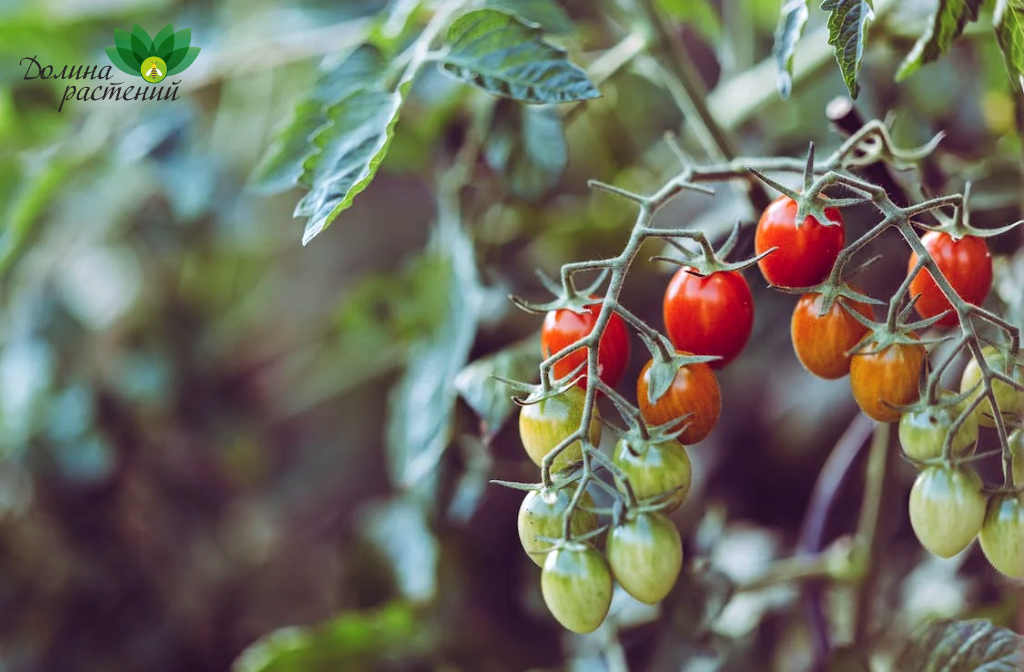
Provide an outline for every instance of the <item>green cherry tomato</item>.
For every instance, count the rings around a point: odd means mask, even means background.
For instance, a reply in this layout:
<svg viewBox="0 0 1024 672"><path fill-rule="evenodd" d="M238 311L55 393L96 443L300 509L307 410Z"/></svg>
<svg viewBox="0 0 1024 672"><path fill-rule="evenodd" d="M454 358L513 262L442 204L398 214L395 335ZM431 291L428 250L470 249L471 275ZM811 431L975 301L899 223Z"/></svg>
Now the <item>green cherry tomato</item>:
<svg viewBox="0 0 1024 672"><path fill-rule="evenodd" d="M1018 415L1024 412L1024 393L1002 381L993 381L993 388L1004 422L1010 422ZM1012 372L1007 371L1005 355L999 350L990 346L982 348L982 355L992 370L1006 373L1019 382L1024 382L1024 366L1016 362ZM960 388L961 393L965 393L976 386L982 378L981 370L976 360L972 358L963 372ZM986 399L977 406L974 412L981 427L995 427L994 413L990 401ZM981 394L982 390L980 386L975 394Z"/></svg>
<svg viewBox="0 0 1024 672"><path fill-rule="evenodd" d="M678 577L682 563L682 545L679 533L672 521L660 513L640 513L635 519L612 528L609 532L606 545L606 552L613 574L625 591L638 600L648 604L657 604L670 592Z"/></svg>
<svg viewBox="0 0 1024 672"><path fill-rule="evenodd" d="M1024 502L1019 495L1008 494L994 497L989 503L983 526L979 534L979 541L985 556L993 567L1003 574L1015 578L1024 577Z"/></svg>
<svg viewBox="0 0 1024 672"><path fill-rule="evenodd" d="M1012 431L1008 437L1008 443L1012 458L1012 471L1015 484L1024 484L1024 430L1018 428Z"/></svg>
<svg viewBox="0 0 1024 672"><path fill-rule="evenodd" d="M576 486L569 486L558 490L548 489L530 491L523 500L518 515L518 531L522 546L531 559L539 566L543 566L546 554L551 549L552 544L536 537L561 538L564 515L576 490ZM571 525L571 531L574 536L583 535L598 528L598 519L596 514L578 507L574 513ZM581 495L580 505L593 508L594 504L589 493L585 492Z"/></svg>
<svg viewBox="0 0 1024 672"><path fill-rule="evenodd" d="M903 414L899 422L899 439L905 453L909 458L916 460L926 460L941 457L942 448L951 427L963 409L961 405L946 406L938 405L911 411ZM970 452L978 438L978 428L976 416L972 412L962 423L952 442L953 455L960 456Z"/></svg>
<svg viewBox="0 0 1024 672"><path fill-rule="evenodd" d="M605 619L610 606L613 588L612 574L607 561L592 545L578 542L567 542L561 547L549 552L544 563L541 578L542 595L548 608L559 623L569 630L578 633L588 633L597 629Z"/></svg>
<svg viewBox="0 0 1024 672"><path fill-rule="evenodd" d="M673 511L679 507L685 499L690 488L692 476L691 462L685 449L677 440L655 442L632 439L622 439L616 445L613 456L614 463L628 478L635 495L640 501L664 495L665 513Z"/></svg>
<svg viewBox="0 0 1024 672"><path fill-rule="evenodd" d="M584 405L585 392L577 387L572 387L563 393L522 408L519 421L520 438L527 453L537 465L541 466L543 458L555 447L580 427ZM555 470L563 469L581 460L582 456L581 444L578 440L561 452L552 464ZM590 426L590 440L592 445L596 446L600 443L601 429L599 412L596 406L593 410Z"/></svg>
<svg viewBox="0 0 1024 672"><path fill-rule="evenodd" d="M942 465L925 468L918 476L910 493L909 511L912 527L920 543L933 554L945 558L952 557L967 547L980 531L985 517L986 499L982 491L982 482L974 471L964 467L949 468Z"/></svg>

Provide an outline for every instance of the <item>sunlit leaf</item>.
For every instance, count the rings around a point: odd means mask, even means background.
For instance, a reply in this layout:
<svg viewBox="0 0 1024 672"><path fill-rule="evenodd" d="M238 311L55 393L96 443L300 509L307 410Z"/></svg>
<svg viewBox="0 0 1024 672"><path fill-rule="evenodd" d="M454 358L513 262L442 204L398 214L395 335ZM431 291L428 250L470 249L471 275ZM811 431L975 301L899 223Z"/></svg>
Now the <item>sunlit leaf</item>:
<svg viewBox="0 0 1024 672"><path fill-rule="evenodd" d="M800 38L809 13L808 0L785 0L781 8L779 21L775 34L775 40L772 53L776 61L778 72L777 84L780 95L784 98L788 98L792 88L792 64L797 42Z"/></svg>
<svg viewBox="0 0 1024 672"><path fill-rule="evenodd" d="M571 32L573 28L572 20L556 0L487 0L486 6L505 10L526 20L540 25L548 32L554 34Z"/></svg>
<svg viewBox="0 0 1024 672"><path fill-rule="evenodd" d="M994 26L997 39L1003 54L1006 67L1012 81L1024 90L1024 0L998 0L994 16Z"/></svg>
<svg viewBox="0 0 1024 672"><path fill-rule="evenodd" d="M870 0L822 0L821 9L830 13L828 20L829 42L834 48L836 60L838 64L844 81L852 97L856 98L859 92L859 74L862 62L867 27L867 23L874 18Z"/></svg>
<svg viewBox="0 0 1024 672"><path fill-rule="evenodd" d="M904 79L913 73L922 65L933 61L948 51L952 43L963 31L967 23L976 21L984 0L939 0L927 31L917 42L902 64L896 75L897 81Z"/></svg>
<svg viewBox="0 0 1024 672"><path fill-rule="evenodd" d="M690 24L706 38L714 40L721 36L721 21L717 12L708 0L658 0L658 4L673 18L686 24Z"/></svg>
<svg viewBox="0 0 1024 672"><path fill-rule="evenodd" d="M561 103L598 97L600 93L583 70L569 62L565 50L544 41L540 28L525 23L515 16L496 9L482 9L465 14L452 23L447 36L449 50L439 64L443 71L465 82L494 94L529 103Z"/></svg>
<svg viewBox="0 0 1024 672"><path fill-rule="evenodd" d="M1024 668L1024 638L1010 630L995 626L988 621L980 620L963 621L941 620L926 625L903 650L894 669L918 672L1018 672Z"/></svg>

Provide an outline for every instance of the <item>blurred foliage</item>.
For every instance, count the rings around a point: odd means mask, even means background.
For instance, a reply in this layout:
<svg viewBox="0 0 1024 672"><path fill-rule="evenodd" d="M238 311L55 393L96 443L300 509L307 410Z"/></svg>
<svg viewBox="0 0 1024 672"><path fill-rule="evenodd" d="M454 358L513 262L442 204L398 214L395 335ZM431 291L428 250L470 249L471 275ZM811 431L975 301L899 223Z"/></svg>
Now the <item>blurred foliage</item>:
<svg viewBox="0 0 1024 672"><path fill-rule="evenodd" d="M323 236L301 248L297 189L271 196L253 189L260 176L280 188L297 175L277 172L274 156L301 158L304 144L273 146L283 121L310 135L322 124L324 102L339 96L346 57L365 40L391 59L431 18L418 1L373 1L48 0L0 3L0 669L18 672L130 670L544 670L807 670L813 648L795 586L732 592L795 549L816 474L855 411L844 387L806 376L791 352L786 326L793 299L755 286L758 315L752 345L722 377L725 422L694 451L694 494L674 517L686 539L687 574L660 611L617 594L610 623L589 637L566 636L543 609L536 568L519 548L514 520L522 494L486 484L488 479L534 480L537 473L518 445L510 401L483 383L491 373L519 377L539 359L538 318L511 310L506 294L541 295L534 268L554 272L562 262L617 253L635 213L629 205L587 190L587 179L652 190L676 168L661 135L674 130L694 157L705 158L690 126L643 57L601 78L590 70L633 29L637 14L629 2L498 0L486 4L537 22L595 80L603 97L574 108L522 107L428 70L410 84L389 154L377 178ZM927 190L957 189L974 179L974 225L990 228L1018 218L1021 206L1021 107L996 40L969 25L947 54L896 85L894 75L927 27L936 3L877 3L861 67L859 107L866 117L894 116L894 136L908 145L943 130L947 138L920 175ZM834 65L825 14L813 6L794 56L791 98L778 97L772 51L779 1L660 3L708 90L707 106L745 155L799 155L810 141L829 148L841 141L823 111L846 87ZM981 617L1019 628L1020 590L994 576L975 550L947 562L926 557L913 538L903 509L912 470L902 468L880 529L888 548L878 586L872 670L892 670L913 629L925 619ZM174 102L77 102L57 111L66 81L23 79L26 55L46 64L102 64L116 28L158 28L173 20L202 50ZM742 191L722 185L714 197L681 197L659 215L659 225L692 224L719 236L756 216ZM641 263L622 296L637 315L659 325L662 290L673 268ZM1020 237L1003 236L996 294L1008 317L1023 325ZM856 279L868 292L892 292L906 266L906 250L884 237L869 252L884 257ZM858 475L837 496L828 539L850 532L859 502ZM841 641L850 638L847 587L825 589L826 614ZM444 184L465 145L484 149L459 200ZM846 218L858 232L868 225L867 209ZM897 174L897 183L917 194L917 175ZM747 227L738 254L753 249Z"/></svg>

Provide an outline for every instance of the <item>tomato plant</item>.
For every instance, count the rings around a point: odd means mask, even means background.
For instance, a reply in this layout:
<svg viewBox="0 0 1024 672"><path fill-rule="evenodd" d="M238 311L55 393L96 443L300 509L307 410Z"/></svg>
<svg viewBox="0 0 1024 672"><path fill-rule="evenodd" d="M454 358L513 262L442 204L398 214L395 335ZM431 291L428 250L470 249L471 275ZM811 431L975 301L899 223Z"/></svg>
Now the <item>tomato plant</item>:
<svg viewBox="0 0 1024 672"><path fill-rule="evenodd" d="M667 504L663 511L668 513L678 508L685 500L690 488L692 477L692 467L686 449L676 440L650 441L628 437L620 440L616 445L613 455L613 463L628 478L636 498L643 500L659 497L658 502Z"/></svg>
<svg viewBox="0 0 1024 672"><path fill-rule="evenodd" d="M968 235L958 239L945 232L930 231L920 238L941 272L964 301L976 305L983 303L991 288L993 277L992 259L987 244L983 238ZM936 323L943 326L955 326L960 319L952 309L952 305L939 288L929 270L923 268L910 283L910 295L920 295L915 305L916 312L923 318L929 318L951 310ZM918 262L918 255L912 252L908 267L908 273L915 268Z"/></svg>
<svg viewBox="0 0 1024 672"><path fill-rule="evenodd" d="M754 302L749 286L742 274L736 271L718 271L704 277L696 275L693 268L684 266L678 270L667 287L663 302L663 317L667 334L677 350L691 352L697 355L717 356L722 358L709 363L712 368L723 368L736 358L746 344L752 332L754 317Z"/></svg>
<svg viewBox="0 0 1024 672"><path fill-rule="evenodd" d="M822 296L817 292L802 295L795 308L791 321L791 339L798 358L803 366L814 375L827 379L837 379L849 374L852 357L851 351L868 332L868 328L849 313L851 308L870 320L874 317L870 304L845 298L841 301L836 301L826 313L821 316Z"/></svg>
<svg viewBox="0 0 1024 672"><path fill-rule="evenodd" d="M721 412L721 394L717 379L709 366L703 362L680 366L669 388L664 395L653 402L650 397L650 382L651 368L655 361L651 359L643 368L637 382L637 398L640 410L646 422L653 426L665 425L680 417L682 421L674 428L683 430L678 439L686 445L697 443L705 439L717 423Z"/></svg>
<svg viewBox="0 0 1024 672"><path fill-rule="evenodd" d="M656 604L665 598L676 583L682 564L683 551L679 532L670 519L660 513L640 513L634 518L614 527L609 531L606 547L608 562L615 578L627 593L643 603Z"/></svg>
<svg viewBox="0 0 1024 672"><path fill-rule="evenodd" d="M993 497L989 502L985 518L979 536L979 542L985 556L994 568L1005 575L1015 578L1024 578L1024 505L1019 494L1004 494Z"/></svg>
<svg viewBox="0 0 1024 672"><path fill-rule="evenodd" d="M546 455L580 428L584 409L585 393L577 387L571 387L564 392L524 406L520 412L519 421L519 429L522 445L531 459L539 466ZM554 468L561 469L580 461L582 457L581 442L576 441L560 453L554 460ZM589 428L589 438L592 445L599 446L601 435L600 414L595 408Z"/></svg>
<svg viewBox="0 0 1024 672"><path fill-rule="evenodd" d="M528 556L539 566L543 566L546 555L552 548L552 542L538 538L559 539L562 534L563 520L568 511L575 487L533 490L526 495L519 510L517 526L521 543ZM583 508L576 508L571 524L571 535L580 536L598 528L598 519L594 513ZM584 507L592 508L595 504L589 493L585 492L581 495L580 503Z"/></svg>
<svg viewBox="0 0 1024 672"><path fill-rule="evenodd" d="M785 195L776 199L764 210L758 222L755 234L755 250L758 255L768 254L758 262L761 273L770 284L780 287L810 287L822 282L831 272L845 241L844 225L839 209L830 207L824 210L826 217L832 224L823 224L810 215L798 226L796 220L798 203L793 199ZM778 248L769 253L771 248Z"/></svg>
<svg viewBox="0 0 1024 672"><path fill-rule="evenodd" d="M597 320L602 305L598 302L587 306L581 314L568 309L560 309L548 312L543 322L541 336L542 355L549 357L590 334ZM598 343L598 369L601 380L613 387L621 381L627 366L631 349L628 331L622 317L613 313ZM559 359L554 365L554 374L558 379L567 376L587 361L587 348L580 348ZM582 387L586 388L586 376L577 383Z"/></svg>
<svg viewBox="0 0 1024 672"><path fill-rule="evenodd" d="M986 500L982 490L982 481L975 472L967 468L951 468L943 466L931 466L922 471L915 481L911 491L909 503L909 515L914 532L921 543L927 550L940 557L949 558L965 549L980 532L986 513Z"/></svg>
<svg viewBox="0 0 1024 672"><path fill-rule="evenodd" d="M597 629L605 619L611 603L613 585L612 574L607 561L596 549L588 544L569 542L547 554L541 575L541 587L544 600L552 614L565 628L578 633L587 633Z"/></svg>
<svg viewBox="0 0 1024 672"><path fill-rule="evenodd" d="M868 343L866 350L856 353L851 359L850 382L854 398L862 410L870 417L880 422L894 422L900 419L900 411L895 408L913 403L919 398L919 379L926 357L925 347L918 343L898 342L876 349L876 343Z"/></svg>

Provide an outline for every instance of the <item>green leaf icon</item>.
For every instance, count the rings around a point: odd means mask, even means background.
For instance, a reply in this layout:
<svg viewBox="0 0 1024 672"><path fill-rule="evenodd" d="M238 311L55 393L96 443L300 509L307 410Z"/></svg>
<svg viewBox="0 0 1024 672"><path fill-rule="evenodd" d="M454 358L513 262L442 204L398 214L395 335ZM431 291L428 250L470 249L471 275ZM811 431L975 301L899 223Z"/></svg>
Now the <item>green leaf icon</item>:
<svg viewBox="0 0 1024 672"><path fill-rule="evenodd" d="M144 29L136 23L131 32L114 28L115 47L106 47L106 52L113 65L126 74L142 77L141 68L147 58L157 57L163 60L167 68L166 76L175 75L185 70L194 62L200 51L199 47L190 47L191 28L175 32L170 22L151 39Z"/></svg>
<svg viewBox="0 0 1024 672"><path fill-rule="evenodd" d="M158 57L166 62L174 48L174 34L172 25L169 23L162 29L158 33L153 40L153 55Z"/></svg>

